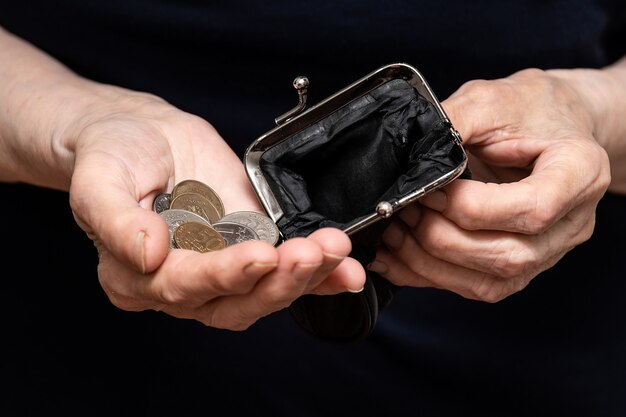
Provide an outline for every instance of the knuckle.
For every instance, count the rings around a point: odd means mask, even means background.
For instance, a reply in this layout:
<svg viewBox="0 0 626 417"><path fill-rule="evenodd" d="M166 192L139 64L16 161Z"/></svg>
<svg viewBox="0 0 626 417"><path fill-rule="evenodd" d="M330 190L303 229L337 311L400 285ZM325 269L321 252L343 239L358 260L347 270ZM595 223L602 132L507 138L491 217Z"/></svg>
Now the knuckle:
<svg viewBox="0 0 626 417"><path fill-rule="evenodd" d="M503 288L502 283L492 277L485 274L479 280L475 281L475 284L469 289L473 299L474 298L478 300L489 303L495 303L504 299L507 295Z"/></svg>
<svg viewBox="0 0 626 417"><path fill-rule="evenodd" d="M554 201L538 194L538 190L530 185L526 185L524 189L520 189L520 193L529 196L511 218L513 219L513 225L515 229L525 234L536 235L541 233L548 229L558 218L562 214L560 205L552 203ZM524 187L524 184L518 184L519 186Z"/></svg>
<svg viewBox="0 0 626 417"><path fill-rule="evenodd" d="M487 82L486 80L474 79L475 80L470 80L464 83L459 89L459 91L465 94L476 97L482 97L486 95L486 90L490 88L491 83Z"/></svg>
<svg viewBox="0 0 626 417"><path fill-rule="evenodd" d="M234 331L243 331L248 329L256 320L248 317L243 311L239 310L240 311L229 311L227 316L222 316L214 313L206 315L198 320L203 324L208 327L226 329Z"/></svg>
<svg viewBox="0 0 626 417"><path fill-rule="evenodd" d="M484 202L477 199L467 199L467 201L463 201L463 215L457 218L460 225L469 230L476 230L481 228L484 221L485 209Z"/></svg>
<svg viewBox="0 0 626 417"><path fill-rule="evenodd" d="M161 290L156 293L156 298L160 301L166 304L171 305L177 305L185 303L186 300L185 291L177 286L173 285L168 285L168 286L161 288Z"/></svg>
<svg viewBox="0 0 626 417"><path fill-rule="evenodd" d="M501 105L501 103L509 101L515 96L515 91L508 81L502 80L491 80L477 79L468 81L462 85L459 91L466 95L474 105L486 108L492 108Z"/></svg>
<svg viewBox="0 0 626 417"><path fill-rule="evenodd" d="M595 218L593 215L583 226L579 234L579 239L574 242L575 245L582 243L590 239L593 234L593 232L595 228Z"/></svg>
<svg viewBox="0 0 626 417"><path fill-rule="evenodd" d="M510 279L502 280L492 276L485 275L470 289L471 297L481 301L493 304L499 302L512 295L520 291L527 286L528 280L518 277Z"/></svg>
<svg viewBox="0 0 626 417"><path fill-rule="evenodd" d="M553 225L561 213L555 209L557 207L546 206L548 207L540 207L532 209L525 215L517 217L525 220L521 226L520 224L520 229L527 233L534 235L541 234Z"/></svg>
<svg viewBox="0 0 626 417"><path fill-rule="evenodd" d="M528 248L524 248L517 250L512 250L507 252L493 263L492 268L495 275L501 278L510 279L525 275L527 271L535 269L539 263L539 259L534 251L533 251Z"/></svg>
<svg viewBox="0 0 626 417"><path fill-rule="evenodd" d="M259 304L265 308L269 312L274 312L287 307L293 302L295 296L284 289L280 289L276 288L261 292L258 295ZM299 292L296 296L300 295Z"/></svg>
<svg viewBox="0 0 626 417"><path fill-rule="evenodd" d="M199 134L204 134L207 130L211 131L215 131L213 126L207 121L198 116L189 113L185 113L182 117L185 117L184 129L188 130L192 134L198 135ZM175 117L181 117L181 115L178 112Z"/></svg>

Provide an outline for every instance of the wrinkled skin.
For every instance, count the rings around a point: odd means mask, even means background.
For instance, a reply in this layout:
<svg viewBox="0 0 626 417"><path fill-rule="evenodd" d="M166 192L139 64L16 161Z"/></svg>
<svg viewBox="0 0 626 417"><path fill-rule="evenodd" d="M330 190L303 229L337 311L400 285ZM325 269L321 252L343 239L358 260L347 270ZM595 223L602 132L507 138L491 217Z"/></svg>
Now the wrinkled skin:
<svg viewBox="0 0 626 417"><path fill-rule="evenodd" d="M574 247L590 238L594 228L596 206L611 182L611 169L607 152L596 140L596 122L588 101L559 70L551 73L530 68L500 80L480 80L468 82L442 103L454 126L460 132L469 155L473 179L457 179L443 189L423 197L421 201L403 210L396 221L386 230L376 260L370 267L397 285L446 289L471 299L495 302L521 290L538 274L552 266Z"/></svg>
<svg viewBox="0 0 626 417"><path fill-rule="evenodd" d="M357 261L348 257L352 246L349 238L338 229L320 229L306 238L290 239L276 248L263 241L248 241L217 251L205 253L169 248L168 224L151 208L154 198L186 178L205 182L219 194L227 213L240 210L262 210L245 173L242 163L208 122L178 109L153 95L93 82L80 77L38 49L0 29L0 181L25 183L69 192L71 209L78 224L94 242L99 254L98 277L102 287L114 305L124 310L135 311L153 309L181 318L193 319L213 327L235 330L246 329L262 317L286 307L302 294L332 294L363 289L366 273Z"/></svg>

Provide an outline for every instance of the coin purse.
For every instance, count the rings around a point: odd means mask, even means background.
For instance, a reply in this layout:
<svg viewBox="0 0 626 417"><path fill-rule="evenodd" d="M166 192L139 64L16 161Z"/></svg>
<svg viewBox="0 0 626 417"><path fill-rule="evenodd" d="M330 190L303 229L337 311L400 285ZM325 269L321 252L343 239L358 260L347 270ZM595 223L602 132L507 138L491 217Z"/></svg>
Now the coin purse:
<svg viewBox="0 0 626 417"><path fill-rule="evenodd" d="M446 185L461 175L468 176L467 159L460 137L422 75L412 66L402 63L395 63L376 70L315 105L305 110L308 81L305 77L297 77L293 84L300 97L296 107L275 120L277 127L256 139L247 149L244 159L247 174L266 212L278 227L283 239L308 235L321 227L334 227L344 230L352 240L352 255L366 267L375 258L375 251L385 227L397 212L426 194ZM368 336L374 328L380 311L391 301L397 288L377 274L367 270L366 285L361 293L344 293L328 296L305 295L292 302L289 310L294 319L311 334L320 338L337 341L354 341Z"/></svg>

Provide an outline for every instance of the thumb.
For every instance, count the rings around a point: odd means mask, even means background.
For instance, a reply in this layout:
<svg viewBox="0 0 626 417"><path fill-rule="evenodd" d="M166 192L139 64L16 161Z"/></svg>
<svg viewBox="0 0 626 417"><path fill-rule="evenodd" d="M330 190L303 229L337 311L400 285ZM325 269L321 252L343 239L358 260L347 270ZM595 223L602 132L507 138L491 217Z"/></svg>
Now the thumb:
<svg viewBox="0 0 626 417"><path fill-rule="evenodd" d="M96 244L97 247L103 246L117 259L132 266L137 271L143 273L151 272L158 268L165 259L169 251L169 228L159 214L148 208L141 207L139 203L145 196L137 195L133 182L128 180L116 180L124 177L113 174L103 177L94 173L103 171L101 166L97 171L77 166L73 174L70 190L70 203L76 222Z"/></svg>

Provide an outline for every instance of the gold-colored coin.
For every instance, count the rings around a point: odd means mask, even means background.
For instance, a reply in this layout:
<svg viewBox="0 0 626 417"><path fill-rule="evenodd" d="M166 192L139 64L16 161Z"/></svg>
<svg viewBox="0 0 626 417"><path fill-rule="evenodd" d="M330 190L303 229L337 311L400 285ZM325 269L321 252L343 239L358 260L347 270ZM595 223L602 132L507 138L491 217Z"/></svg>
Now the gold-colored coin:
<svg viewBox="0 0 626 417"><path fill-rule="evenodd" d="M203 182L191 179L180 181L175 185L171 193L173 199L182 194L200 194L209 200L219 214L219 219L225 215L223 203L218 194L209 186Z"/></svg>
<svg viewBox="0 0 626 417"><path fill-rule="evenodd" d="M197 222L188 222L179 225L174 232L174 239L177 247L183 249L187 249L199 252L208 252L223 249L225 246L225 240L220 233L211 227L205 224Z"/></svg>
<svg viewBox="0 0 626 417"><path fill-rule="evenodd" d="M206 219L211 223L213 223L220 219L222 216L218 210L207 197L201 194L195 193L185 193L174 196L170 203L170 208L184 210L192 212Z"/></svg>

